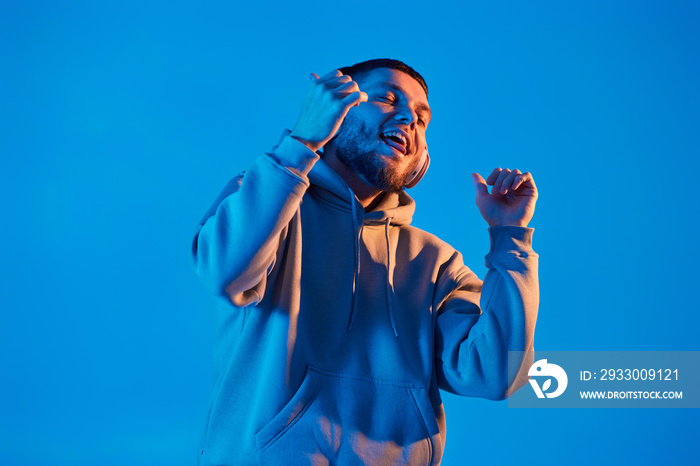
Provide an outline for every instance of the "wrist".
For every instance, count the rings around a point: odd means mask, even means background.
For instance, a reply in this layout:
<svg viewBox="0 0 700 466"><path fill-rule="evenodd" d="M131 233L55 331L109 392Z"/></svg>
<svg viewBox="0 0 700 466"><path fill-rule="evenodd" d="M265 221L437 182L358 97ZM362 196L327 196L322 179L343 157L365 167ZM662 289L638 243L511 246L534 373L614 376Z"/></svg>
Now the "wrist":
<svg viewBox="0 0 700 466"><path fill-rule="evenodd" d="M514 227L527 228L529 224L525 223L489 223L489 227Z"/></svg>
<svg viewBox="0 0 700 466"><path fill-rule="evenodd" d="M290 136L294 138L303 144L307 147L314 152L317 152L323 145L316 142L316 143L308 140L295 134L293 130L290 134Z"/></svg>

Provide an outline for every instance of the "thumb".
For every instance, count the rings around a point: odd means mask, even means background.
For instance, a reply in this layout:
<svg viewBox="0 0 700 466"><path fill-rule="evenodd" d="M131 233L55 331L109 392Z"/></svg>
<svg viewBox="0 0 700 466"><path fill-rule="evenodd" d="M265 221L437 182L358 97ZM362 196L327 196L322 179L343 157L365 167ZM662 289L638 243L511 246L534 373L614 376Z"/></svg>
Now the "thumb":
<svg viewBox="0 0 700 466"><path fill-rule="evenodd" d="M473 179L477 197L483 196L488 194L488 188L486 183L484 179L480 174L476 173L472 173L472 179Z"/></svg>

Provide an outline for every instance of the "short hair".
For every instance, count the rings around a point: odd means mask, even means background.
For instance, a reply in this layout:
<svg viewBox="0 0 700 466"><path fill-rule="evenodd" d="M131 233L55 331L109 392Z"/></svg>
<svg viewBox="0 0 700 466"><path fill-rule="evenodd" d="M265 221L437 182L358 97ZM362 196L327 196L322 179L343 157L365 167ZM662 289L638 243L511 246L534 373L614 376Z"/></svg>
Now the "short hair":
<svg viewBox="0 0 700 466"><path fill-rule="evenodd" d="M404 72L410 76L418 82L426 93L426 98L428 95L428 87L423 77L418 72L408 65L398 60L385 58L380 59L373 59L354 64L355 65L339 68L339 69L343 74L347 74L354 78L378 68L389 68Z"/></svg>

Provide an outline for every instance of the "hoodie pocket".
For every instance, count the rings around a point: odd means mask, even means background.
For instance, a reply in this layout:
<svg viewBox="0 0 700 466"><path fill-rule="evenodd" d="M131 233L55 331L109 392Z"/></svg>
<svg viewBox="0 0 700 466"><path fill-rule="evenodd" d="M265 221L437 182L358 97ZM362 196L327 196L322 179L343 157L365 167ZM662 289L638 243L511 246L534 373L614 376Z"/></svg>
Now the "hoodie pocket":
<svg viewBox="0 0 700 466"><path fill-rule="evenodd" d="M340 374L309 368L300 388L287 405L266 425L256 435L256 444L261 464L429 464L440 458L433 458L433 441L438 439L439 431L427 393L427 388L416 385Z"/></svg>

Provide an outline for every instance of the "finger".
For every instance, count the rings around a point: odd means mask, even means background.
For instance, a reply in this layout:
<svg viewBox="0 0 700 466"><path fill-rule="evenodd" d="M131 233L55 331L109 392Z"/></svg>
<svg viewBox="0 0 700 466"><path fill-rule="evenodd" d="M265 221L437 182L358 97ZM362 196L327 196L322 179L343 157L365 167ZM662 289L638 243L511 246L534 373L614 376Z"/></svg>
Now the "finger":
<svg viewBox="0 0 700 466"><path fill-rule="evenodd" d="M318 75L315 73L311 73L310 76L310 78L312 81L320 79Z"/></svg>
<svg viewBox="0 0 700 466"><path fill-rule="evenodd" d="M358 90L357 92L354 92L346 96L341 99L341 103L345 106L345 111L343 115L344 117L351 107L361 105L359 104L368 100L367 94Z"/></svg>
<svg viewBox="0 0 700 466"><path fill-rule="evenodd" d="M338 77L334 78L323 83L327 89L331 90L336 89L345 84L355 82L347 75L343 75Z"/></svg>
<svg viewBox="0 0 700 466"><path fill-rule="evenodd" d="M529 171L525 173L519 176L523 178L521 179L518 187L522 186L530 190L534 193L535 197L537 197L537 188L535 184L534 179ZM516 187L512 189L517 189Z"/></svg>
<svg viewBox="0 0 700 466"><path fill-rule="evenodd" d="M493 185L501 171L501 167L496 167L491 173L487 178L485 182L489 185Z"/></svg>
<svg viewBox="0 0 700 466"><path fill-rule="evenodd" d="M514 178L510 188L511 191L515 191L520 188L522 184L525 177L525 175L523 174L519 174Z"/></svg>
<svg viewBox="0 0 700 466"><path fill-rule="evenodd" d="M511 171L507 168L506 168L499 173L497 178L493 185L491 192L493 194L499 194L504 180L509 175Z"/></svg>
<svg viewBox="0 0 700 466"><path fill-rule="evenodd" d="M477 198L484 195L488 195L488 187L483 177L478 173L472 173L472 180L473 178Z"/></svg>
<svg viewBox="0 0 700 466"><path fill-rule="evenodd" d="M368 102L368 95L364 92L359 91L354 92L346 96L341 99L344 105L351 106L358 106L362 102Z"/></svg>
<svg viewBox="0 0 700 466"><path fill-rule="evenodd" d="M344 75L337 69L332 71L317 79L318 84L324 83L334 78L336 78Z"/></svg>
<svg viewBox="0 0 700 466"><path fill-rule="evenodd" d="M509 173L503 181L500 188L499 193L505 195L508 191L512 189L513 182L517 176L521 174L520 170L516 169Z"/></svg>
<svg viewBox="0 0 700 466"><path fill-rule="evenodd" d="M350 94L360 91L359 87L355 81L351 81L346 83L345 83L338 87L334 89L335 93L343 96L344 97Z"/></svg>
<svg viewBox="0 0 700 466"><path fill-rule="evenodd" d="M530 179L531 177L530 172L525 172L527 173L520 174L515 178L512 184L511 188L512 192L518 189L522 186L524 185L525 181Z"/></svg>

